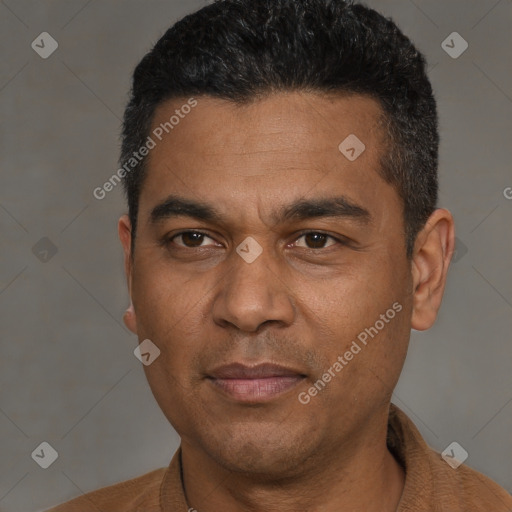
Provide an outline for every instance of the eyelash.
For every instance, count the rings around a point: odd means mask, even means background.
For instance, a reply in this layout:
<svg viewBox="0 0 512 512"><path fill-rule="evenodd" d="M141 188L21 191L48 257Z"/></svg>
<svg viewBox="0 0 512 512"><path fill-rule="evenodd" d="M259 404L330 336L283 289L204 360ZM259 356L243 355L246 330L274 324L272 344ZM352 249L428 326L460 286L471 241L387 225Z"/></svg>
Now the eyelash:
<svg viewBox="0 0 512 512"><path fill-rule="evenodd" d="M348 245L348 242L342 239L333 236L328 234L321 231L310 230L306 230L299 233L296 239L297 240L306 235L311 234L316 234L323 235L329 239L336 241L340 245L344 246ZM206 233L201 231L193 230L185 230L172 235L172 237L168 237L163 240L163 245L168 245L173 242L175 238L185 234L198 234L210 238L214 239ZM329 247L316 248L312 248L306 247L302 249L313 251L326 250L333 246L327 246ZM197 247L188 247L184 245L177 246L183 249L203 249L206 248L201 246Z"/></svg>

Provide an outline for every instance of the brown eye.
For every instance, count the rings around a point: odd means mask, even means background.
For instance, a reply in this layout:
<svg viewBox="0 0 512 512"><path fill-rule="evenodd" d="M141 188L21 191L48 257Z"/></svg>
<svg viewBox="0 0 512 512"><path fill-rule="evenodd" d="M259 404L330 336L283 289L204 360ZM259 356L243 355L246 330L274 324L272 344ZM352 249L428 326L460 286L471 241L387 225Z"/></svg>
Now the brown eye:
<svg viewBox="0 0 512 512"><path fill-rule="evenodd" d="M304 233L300 236L298 240L303 238L306 244L301 246L311 249L321 249L329 246L334 244L325 245L328 239L332 239L336 243L335 239L331 236L323 233L317 232L307 232L309 233Z"/></svg>
<svg viewBox="0 0 512 512"><path fill-rule="evenodd" d="M195 231L188 231L180 233L172 237L171 241L176 243L174 240L181 239L182 243L177 243L177 245L182 246L188 248L193 248L202 247L202 242L206 239L213 240L203 233Z"/></svg>

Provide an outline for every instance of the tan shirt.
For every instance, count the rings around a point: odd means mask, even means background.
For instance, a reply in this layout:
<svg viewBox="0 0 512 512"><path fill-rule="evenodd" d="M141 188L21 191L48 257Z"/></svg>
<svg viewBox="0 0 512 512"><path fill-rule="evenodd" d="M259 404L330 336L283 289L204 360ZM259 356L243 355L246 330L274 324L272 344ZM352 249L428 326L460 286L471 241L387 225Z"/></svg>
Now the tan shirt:
<svg viewBox="0 0 512 512"><path fill-rule="evenodd" d="M454 469L444 461L439 453L429 448L412 422L399 408L391 403L388 427L388 447L405 469L405 484L397 512L512 512L512 496L488 478L464 465ZM167 468L158 469L139 477L86 494L46 512L187 512L189 508L186 503L181 482L180 449L179 448Z"/></svg>

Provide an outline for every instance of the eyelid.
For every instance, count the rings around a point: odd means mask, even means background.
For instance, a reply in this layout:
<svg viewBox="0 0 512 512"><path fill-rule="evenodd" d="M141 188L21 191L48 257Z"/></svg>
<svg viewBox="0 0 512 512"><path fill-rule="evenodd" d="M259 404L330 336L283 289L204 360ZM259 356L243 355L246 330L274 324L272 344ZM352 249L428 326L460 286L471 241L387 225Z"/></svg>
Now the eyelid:
<svg viewBox="0 0 512 512"><path fill-rule="evenodd" d="M163 244L165 245L170 243L174 241L174 239L180 236L188 233L199 234L211 239L216 240L205 232L199 230L189 229L187 230L183 230L172 235L173 236L168 236L164 237ZM201 249L207 246L192 247L188 247L184 245L177 245L180 247L187 249Z"/></svg>
<svg viewBox="0 0 512 512"><path fill-rule="evenodd" d="M333 235L326 232L322 230L307 229L302 231L297 234L297 239L305 235L310 234L320 234L332 239L342 245L346 245L346 244L350 243L350 240L342 235Z"/></svg>

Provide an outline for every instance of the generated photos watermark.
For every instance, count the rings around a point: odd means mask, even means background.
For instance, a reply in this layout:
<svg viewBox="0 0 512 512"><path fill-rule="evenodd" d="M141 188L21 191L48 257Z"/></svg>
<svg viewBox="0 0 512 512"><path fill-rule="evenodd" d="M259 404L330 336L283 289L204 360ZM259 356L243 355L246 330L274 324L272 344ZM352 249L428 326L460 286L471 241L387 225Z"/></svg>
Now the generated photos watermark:
<svg viewBox="0 0 512 512"><path fill-rule="evenodd" d="M120 168L100 187L96 187L93 191L93 195L97 200L101 200L119 184L125 176L135 169L140 162L148 155L150 151L156 147L158 142L162 141L165 134L169 134L198 104L197 99L191 98L178 109L175 110L175 114L170 117L169 120L157 126L147 138L144 144L140 147L138 151L133 152L132 156L126 161L124 165Z"/></svg>
<svg viewBox="0 0 512 512"><path fill-rule="evenodd" d="M369 341L369 337L372 339L380 333L384 328L403 308L399 302L394 302L392 306L385 313L380 315L379 319L375 322L373 326L366 328L357 335L357 340L353 340L348 350L343 355L339 355L336 360L314 384L306 391L299 393L298 398L299 402L304 405L308 404L318 393L324 389L329 382L339 374L344 367L348 365L350 361L366 347Z"/></svg>

